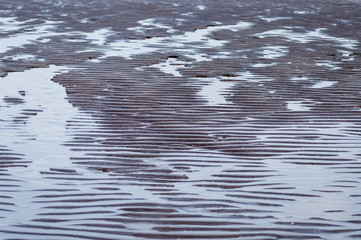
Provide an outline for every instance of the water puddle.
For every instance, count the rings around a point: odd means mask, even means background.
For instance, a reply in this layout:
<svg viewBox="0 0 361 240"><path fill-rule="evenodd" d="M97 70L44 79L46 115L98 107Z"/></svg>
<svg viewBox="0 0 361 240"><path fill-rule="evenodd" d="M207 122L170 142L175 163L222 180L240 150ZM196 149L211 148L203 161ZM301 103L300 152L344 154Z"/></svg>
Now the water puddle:
<svg viewBox="0 0 361 240"><path fill-rule="evenodd" d="M132 56L160 51L166 46L170 49L172 49L196 61L206 61L212 60L212 57L207 54L202 54L199 49L206 48L217 48L221 47L229 41L223 40L219 40L211 38L211 34L217 31L224 30L237 31L249 28L254 24L241 21L232 25L211 25L205 28L187 32L183 34L163 37L154 37L138 40L133 39L123 40L108 43L105 48L101 49L104 55L103 58L118 56L128 59L132 58ZM146 20L140 21L141 26L129 28L137 32L144 30L144 26L157 26L161 28L165 28L164 25L155 25L156 19L148 19ZM93 32L94 36L98 36L100 38L104 38L105 31L98 30L98 32ZM169 26L167 30L173 33L173 31Z"/></svg>
<svg viewBox="0 0 361 240"><path fill-rule="evenodd" d="M0 19L0 23L1 27L0 32L4 32L6 33L11 31L15 31L19 29L25 23L23 22L16 21L16 17L1 17Z"/></svg>
<svg viewBox="0 0 361 240"><path fill-rule="evenodd" d="M197 93L202 97L207 99L209 105L217 105L224 104L228 103L224 95L232 95L231 90L234 85L242 81L244 82L257 83L267 81L272 81L273 79L263 76L254 74L248 71L238 73L233 76L222 76L211 78L193 78L196 80L201 81L199 82L206 81L209 83L203 86L201 90Z"/></svg>
<svg viewBox="0 0 361 240"><path fill-rule="evenodd" d="M333 81L321 81L319 82L318 82L311 86L310 88L324 88L329 87L335 84L337 82Z"/></svg>
<svg viewBox="0 0 361 240"><path fill-rule="evenodd" d="M29 54L16 54L18 55L14 55L10 57L5 57L5 59L15 61L44 61L44 59L40 59L33 55Z"/></svg>
<svg viewBox="0 0 361 240"><path fill-rule="evenodd" d="M150 30L157 29L165 29L167 33L173 33L177 31L172 27L164 24L159 23L156 18L149 18L151 19L147 19L139 21L137 22L141 25L139 26L127 28L127 30L136 32L137 33L144 33Z"/></svg>
<svg viewBox="0 0 361 240"><path fill-rule="evenodd" d="M175 77L182 77L182 75L179 70L181 68L185 68L188 63L177 59L178 58L169 57L166 61L158 64L151 65L146 67L145 67L139 69L142 70L145 68L156 68L163 72L164 73L173 75Z"/></svg>
<svg viewBox="0 0 361 240"><path fill-rule="evenodd" d="M86 36L84 37L92 42L90 43L100 46L104 46L106 43L106 38L110 35L115 33L108 28L95 30L94 32L83 32L77 31L61 33L53 32L59 22L51 21L46 21L40 25L39 24L31 25L30 22L37 20L34 19L22 22L16 20L16 18L1 18L2 24L2 32L6 32L10 34L5 38L0 38L0 53L5 53L5 52L14 48L19 48L27 44L43 43L47 43L51 41L51 37L63 35L72 36ZM68 42L79 42L79 39L64 39ZM22 33L18 34L12 34L10 33L15 30L22 30Z"/></svg>
<svg viewBox="0 0 361 240"><path fill-rule="evenodd" d="M84 33L86 32L81 32L81 34L86 36L86 39L90 40L92 44L103 46L106 42L107 37L112 34L114 34L114 32L107 28L104 29L95 30L94 32Z"/></svg>
<svg viewBox="0 0 361 240"><path fill-rule="evenodd" d="M2 133L0 137L2 143L17 152L26 154L27 159L35 162L38 160L55 153L61 153L60 146L66 138L64 132L66 120L71 118L77 112L65 99L66 94L65 89L50 80L57 74L69 71L66 67L60 67L52 65L48 68L41 68L29 70L22 72L11 73L6 77L0 80L1 87L0 90L0 107L4 110L0 112L0 126ZM14 99L10 102L8 99Z"/></svg>
<svg viewBox="0 0 361 240"><path fill-rule="evenodd" d="M51 81L54 76L69 71L69 69L65 67L51 65L49 68L39 68L18 72L10 73L5 77L0 79L0 128L1 132L0 139L1 144L15 152L23 154L25 160L29 162L28 167L12 167L8 168L8 172L14 180L20 181L21 191L12 193L15 205L13 211L1 222L15 223L21 219L24 222L35 217L36 212L33 208L29 208L33 199L35 193L30 191L40 188L46 189L54 186L53 182L45 179L41 176L41 172L51 171L51 169L72 169L68 171L83 171L75 168L70 159L71 151L63 143L71 139L66 133L66 127L67 121L78 114L78 111L67 102L65 89L58 84Z"/></svg>
<svg viewBox="0 0 361 240"><path fill-rule="evenodd" d="M247 71L242 71L244 72L240 72L235 76L221 76L221 79L224 81L244 81L254 83L269 81L271 81L274 79L264 76L251 73L253 72Z"/></svg>
<svg viewBox="0 0 361 240"><path fill-rule="evenodd" d="M259 51L259 53L261 56L261 58L268 59L274 59L282 57L287 55L288 51L289 53L288 47L284 46L266 46L268 47L263 47L261 51Z"/></svg>
<svg viewBox="0 0 361 240"><path fill-rule="evenodd" d="M281 37L286 39L287 41L299 43L309 43L315 41L330 41L336 43L340 47L348 49L355 49L358 45L359 42L356 40L346 38L336 37L331 36L323 32L327 29L321 28L312 31L306 32L301 32L297 31L297 32L292 29L275 29L256 34L254 35L261 38L272 37Z"/></svg>
<svg viewBox="0 0 361 240"><path fill-rule="evenodd" d="M341 55L341 61L345 62L354 61L355 59L355 54L353 52L345 50L340 50L338 51Z"/></svg>
<svg viewBox="0 0 361 240"><path fill-rule="evenodd" d="M164 62L148 66L138 68L135 70L143 70L149 67L154 67L167 74L170 74L176 77L181 77L182 75L179 70L194 62L210 61L216 58L228 57L231 53L222 51L212 55L202 53L200 49L207 48L217 48L221 47L229 41L212 39L211 34L217 31L224 30L237 31L251 27L254 24L241 21L233 25L211 25L202 29L196 29L195 31L185 32L184 34L167 37L156 37L139 40L121 40L108 43L104 45L105 41L93 42L101 47L104 55L101 59L113 56L120 56L130 60L134 55L147 54L159 51L166 46L176 51L179 55L194 60L188 62L182 61L177 58L170 57ZM143 32L150 28L162 28L168 30L166 31L172 33L175 31L170 27L157 23L157 20L153 18L139 21L140 26L127 29L137 32ZM218 86L221 93L233 83L225 83L222 81L215 81L211 79L212 84L207 87L209 92L217 92L216 89ZM99 39L106 39L106 35L112 34L106 30L98 31L92 33L92 38ZM225 99L218 93L211 97L210 102L217 104L225 103ZM243 79L245 76L238 76ZM204 89L200 92L204 93ZM235 80L240 80L236 78ZM211 94L206 95L210 96Z"/></svg>
<svg viewBox="0 0 361 240"><path fill-rule="evenodd" d="M302 10L298 10L293 12L296 14L303 15L315 14L316 13L312 11Z"/></svg>
<svg viewBox="0 0 361 240"><path fill-rule="evenodd" d="M234 86L235 82L226 81L222 81L218 78L208 78L206 79L209 83L209 84L202 87L202 89L197 93L202 97L207 98L209 106L210 105L216 105L224 104L228 103L224 95L227 91L229 89ZM204 81L205 79L199 78L195 78L195 79L200 81Z"/></svg>
<svg viewBox="0 0 361 240"><path fill-rule="evenodd" d="M325 67L331 70L338 70L342 68L336 65L340 63L329 61L319 61L315 63L316 66Z"/></svg>
<svg viewBox="0 0 361 240"><path fill-rule="evenodd" d="M265 17L261 17L259 18L268 22L271 22L283 20L289 20L293 18L289 17L267 17L269 18Z"/></svg>
<svg viewBox="0 0 361 240"><path fill-rule="evenodd" d="M287 104L287 109L291 111L310 111L310 107L306 106L309 104L307 104L303 101L288 101Z"/></svg>
<svg viewBox="0 0 361 240"><path fill-rule="evenodd" d="M255 63L257 64L252 64L251 67L259 68L270 67L275 66L279 63Z"/></svg>
<svg viewBox="0 0 361 240"><path fill-rule="evenodd" d="M152 37L139 40L130 39L126 40L121 40L113 42L107 42L107 37L116 33L108 29L101 29L88 33L77 32L71 34L79 34L84 35L86 39L91 41L91 43L98 46L100 51L105 55L98 59L94 59L88 60L96 63L107 57L118 56L129 59L136 55L145 54L160 51L166 46L176 51L179 55L194 60L188 62L182 61L177 58L170 57L164 62L148 66L138 68L135 70L143 70L150 67L157 68L164 73L173 75L175 77L183 76L179 70L194 62L210 61L216 58L228 57L231 53L230 52L220 51L212 55L203 53L200 51L205 48L220 48L229 41L223 40L218 40L211 37L212 33L223 30L237 31L250 28L253 24L248 22L239 21L238 23L231 25L222 25L218 22L205 28L187 32L183 34L164 37ZM261 79L248 72L244 72L237 76L229 78L224 77L213 79L207 79L210 83L203 88L199 94L206 97L211 105L223 104L227 102L223 94L236 83L232 81L243 80L253 82L257 82ZM175 31L172 27L162 24L154 18L139 21L140 26L130 28L126 29L138 33L143 33L150 29L164 29L169 33L174 33ZM274 53L283 49L275 49L272 56L281 53ZM269 57L272 53L267 53ZM94 49L84 50L91 51ZM262 81L266 80L263 77Z"/></svg>
<svg viewBox="0 0 361 240"><path fill-rule="evenodd" d="M10 35L6 38L0 38L0 53L4 53L9 50L13 48L17 48L21 47L26 44L30 44L36 42L34 41L39 41L46 40L47 37L51 36L60 35L51 31L55 28L55 22L51 21L47 21L40 25L30 26L32 25L23 26L24 22L19 22L12 18L5 18L7 29L16 30L23 28L26 30L23 33L19 34Z"/></svg>
<svg viewBox="0 0 361 240"><path fill-rule="evenodd" d="M305 76L301 75L296 77L291 78L291 81L305 81L309 80L309 78Z"/></svg>

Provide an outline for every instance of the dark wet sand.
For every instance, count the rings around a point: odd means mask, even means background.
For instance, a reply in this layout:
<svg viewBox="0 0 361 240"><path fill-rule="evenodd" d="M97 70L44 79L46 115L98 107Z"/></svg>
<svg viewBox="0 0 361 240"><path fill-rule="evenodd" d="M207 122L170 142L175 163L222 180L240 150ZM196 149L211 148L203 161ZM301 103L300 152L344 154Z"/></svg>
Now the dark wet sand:
<svg viewBox="0 0 361 240"><path fill-rule="evenodd" d="M249 239L361 239L361 6L359 1L179 1L172 3L165 1L11 1L5 0L0 2L0 41L1 47L0 88L13 89L14 94L0 89L0 132L0 233L2 239Z"/></svg>

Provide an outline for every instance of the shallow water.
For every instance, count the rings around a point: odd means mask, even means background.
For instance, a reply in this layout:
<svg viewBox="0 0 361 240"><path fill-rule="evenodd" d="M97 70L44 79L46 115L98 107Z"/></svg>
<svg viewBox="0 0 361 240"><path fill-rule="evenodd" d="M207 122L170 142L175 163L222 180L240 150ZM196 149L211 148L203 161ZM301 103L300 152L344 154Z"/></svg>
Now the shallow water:
<svg viewBox="0 0 361 240"><path fill-rule="evenodd" d="M9 168L7 172L15 181L19 181L22 191L18 192L13 195L16 205L11 208L12 212L6 215L5 219L2 219L2 226L16 223L20 220L25 222L30 220L35 217L37 213L31 206L31 200L34 196L31 190L52 186L50 182L45 182L41 175L41 171L48 171L52 168L72 168L72 164L70 160L70 150L62 145L70 138L66 134L66 125L67 121L77 114L77 110L70 105L65 98L66 94L65 89L61 86L51 81L54 76L68 71L68 67L61 67L52 65L48 68L42 68L27 70L23 72L11 73L0 81L1 86L0 91L0 105L1 109L0 114L0 127L1 131L0 140L3 145L8 148L17 153L23 154L23 156L29 164L26 166L16 166ZM16 102L8 99L18 99Z"/></svg>
<svg viewBox="0 0 361 240"><path fill-rule="evenodd" d="M175 77L181 77L182 75L180 71L177 69L181 69L186 67L184 66L190 63L182 61L181 61L176 58L169 58L164 62L148 66L149 67L153 68L157 68L162 72L173 75Z"/></svg>
<svg viewBox="0 0 361 240"><path fill-rule="evenodd" d="M333 42L337 44L341 47L347 49L355 49L359 43L357 40L345 38L331 36L324 32L326 29L319 28L312 31L304 32L297 32L292 30L292 29L274 29L261 33L254 34L262 38L269 37L273 37L278 36L286 39L289 41L303 43L307 43L320 40Z"/></svg>
<svg viewBox="0 0 361 240"><path fill-rule="evenodd" d="M336 82L332 81L322 81L318 82L311 86L311 88L324 88L333 86Z"/></svg>
<svg viewBox="0 0 361 240"><path fill-rule="evenodd" d="M47 19L58 19L44 24L18 21L14 18L3 18L2 23L9 35L0 40L9 45L3 46L0 85L0 232L3 239L281 239L357 239L360 235L360 151L359 58L355 51L360 43L348 34L334 38L334 32L315 26L300 28L305 22L296 20L315 11L290 5L291 11L275 16L282 8L264 9L266 5L252 5L264 14L247 10L247 19L240 13L245 10L232 5L223 16L211 2L187 6L180 2L164 6L161 11L146 4L131 8L136 14L122 13L130 18L129 22L114 19L129 6L115 5L96 18L90 15L53 14L44 10ZM167 8L176 16L170 17ZM160 31L153 36L148 32ZM20 41L8 43L15 38Z"/></svg>
<svg viewBox="0 0 361 240"><path fill-rule="evenodd" d="M198 29L169 37L155 37L138 40L122 40L108 43L103 50L104 58L115 56L123 57L128 59L135 55L145 54L160 51L164 48L164 45L182 53L182 55L198 61L208 61L212 59L209 57L203 57L198 51L199 48L211 48L224 46L223 45L228 42L224 40L217 40L209 37L214 31L227 30L236 31L249 28L253 24L244 21L240 21L236 24L232 25L219 25L221 26L212 25L202 29ZM175 31L169 26L158 24L154 24L155 19L146 19L138 22L142 25L140 26L127 29L132 30L136 32L145 31L144 27L151 26L154 28L165 28L171 33ZM102 39L106 37L105 34L111 34L105 29L101 30L98 30L90 34L91 38ZM103 46L104 45L104 41L98 43L98 45ZM192 47L195 43L197 47Z"/></svg>
<svg viewBox="0 0 361 240"><path fill-rule="evenodd" d="M279 58L283 56L286 56L288 52L288 47L284 46L268 46L261 49L263 50L259 52L261 58L268 59L274 59Z"/></svg>
<svg viewBox="0 0 361 240"><path fill-rule="evenodd" d="M12 34L6 38L0 38L0 53L4 53L9 50L13 48L21 47L26 44L30 44L36 41L44 41L47 37L56 35L58 35L51 30L55 27L55 22L51 21L46 21L43 24L34 26L26 26L28 25L22 26L27 23L32 21L31 20L24 22L20 22L15 20L15 18L2 18L3 23L2 26L6 26L4 30L2 27L2 31L17 30L22 28L28 30L25 34Z"/></svg>
<svg viewBox="0 0 361 240"><path fill-rule="evenodd" d="M226 91L232 87L236 83L229 81L223 81L217 78L207 78L207 80L208 84L201 88L203 89L197 93L202 97L207 99L209 104L212 105L226 104L228 102L227 101L224 95L225 95ZM202 81L202 79L196 79L194 80Z"/></svg>
<svg viewBox="0 0 361 240"><path fill-rule="evenodd" d="M287 102L287 108L292 111L308 111L311 109L305 105L303 101L289 101L291 102Z"/></svg>

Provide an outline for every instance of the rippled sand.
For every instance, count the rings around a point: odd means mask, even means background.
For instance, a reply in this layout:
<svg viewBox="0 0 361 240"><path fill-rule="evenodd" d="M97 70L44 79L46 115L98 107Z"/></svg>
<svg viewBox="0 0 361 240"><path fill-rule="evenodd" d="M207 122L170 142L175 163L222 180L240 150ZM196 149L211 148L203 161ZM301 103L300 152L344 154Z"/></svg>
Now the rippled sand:
<svg viewBox="0 0 361 240"><path fill-rule="evenodd" d="M356 1L261 1L180 1L176 2L150 1L14 1L0 2L0 205L0 239L127 239L361 239L361 124L361 36L361 5Z"/></svg>

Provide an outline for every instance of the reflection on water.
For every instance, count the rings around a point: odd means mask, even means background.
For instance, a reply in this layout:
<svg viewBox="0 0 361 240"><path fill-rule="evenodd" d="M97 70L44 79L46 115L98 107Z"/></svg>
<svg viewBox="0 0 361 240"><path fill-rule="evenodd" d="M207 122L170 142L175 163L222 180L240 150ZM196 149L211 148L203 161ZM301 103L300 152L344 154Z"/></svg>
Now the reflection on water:
<svg viewBox="0 0 361 240"><path fill-rule="evenodd" d="M269 59L274 59L279 58L283 56L286 56L289 50L288 51L288 47L284 46L266 46L268 47L263 47L261 52L260 50L259 54L261 55L260 58Z"/></svg>
<svg viewBox="0 0 361 240"><path fill-rule="evenodd" d="M124 39L110 27L86 18L80 21L93 27L87 32L64 32L64 44L82 46L74 50L83 57L85 50L104 55L98 59L76 59L77 66L82 65L78 73L69 67L52 65L48 68L39 68L16 73L11 72L0 79L0 156L18 157L6 159L1 157L0 211L0 233L8 239L79 239L209 239L213 238L234 239L344 239L360 232L360 215L356 209L360 202L360 136L359 115L343 106L352 102L357 108L357 99L346 85L338 89L344 79L336 78L322 80L323 74L313 74L337 63L319 59L314 67L301 50L296 57L306 61L299 65L292 54L300 43L318 42L334 44L343 55L337 67L355 60L346 49L354 46L356 40L332 37L320 29L297 33L301 28L283 26L272 32L264 27L285 22L286 17L262 18L262 33L254 34L253 23L239 21L237 13L229 26L210 20L208 26L203 24L186 31L176 31L175 27L162 23L162 18L146 18L138 22L138 26L123 26L138 37L150 30L159 30L164 36ZM3 18L6 32L25 27L23 36L11 33L1 49L5 51L15 48L25 54L3 57L10 61L35 59L23 44L31 43L38 44L55 41L51 23L25 26L12 18ZM54 76L67 87L71 98L82 110L77 110L66 101L65 88L51 81ZM205 14L209 7L196 4L194 10ZM336 104L328 99L336 94L345 94ZM236 38L216 38L222 31ZM59 59L74 63L69 56L59 55ZM180 15L188 18L192 13L187 12ZM109 55L119 58L106 59Z"/></svg>
<svg viewBox="0 0 361 240"><path fill-rule="evenodd" d="M182 77L182 75L178 69L186 68L185 67L185 65L188 64L187 62L179 60L176 58L169 57L165 62L164 62L148 66L148 67L157 68L161 71L165 73L173 75L175 77Z"/></svg>
<svg viewBox="0 0 361 240"><path fill-rule="evenodd" d="M228 103L224 95L226 93L227 89L231 88L235 83L231 81L221 81L220 79L216 78L208 78L205 80L209 83L208 84L202 87L202 88L198 93L200 96L205 97L210 105L215 105L224 104ZM204 81L204 79L200 78L194 78L199 81Z"/></svg>
<svg viewBox="0 0 361 240"><path fill-rule="evenodd" d="M273 37L281 37L286 39L291 42L302 43L307 43L320 40L325 41L330 41L336 43L340 47L348 49L355 49L359 43L357 40L345 38L331 36L324 32L327 29L319 28L313 31L303 32L297 32L291 29L276 29L270 30L260 33L254 35L262 38Z"/></svg>
<svg viewBox="0 0 361 240"><path fill-rule="evenodd" d="M335 84L337 82L331 81L321 81L319 82L318 82L311 86L311 88L324 88L329 87Z"/></svg>
<svg viewBox="0 0 361 240"><path fill-rule="evenodd" d="M26 25L24 24L33 21L31 20L25 22L17 21L16 22L15 18L2 18L3 23L5 27L5 30L15 30L24 29L26 33L16 34L11 34L4 38L0 38L0 53L4 53L9 50L13 48L20 47L26 44L31 44L37 41L40 42L47 41L48 36L53 36L60 35L53 31L56 22L52 21L46 21L40 25ZM1 27L3 30L3 25Z"/></svg>
<svg viewBox="0 0 361 240"><path fill-rule="evenodd" d="M15 205L11 208L14 212L7 215L6 219L2 219L2 223L15 223L24 222L35 217L37 211L30 207L33 200L34 192L30 191L39 188L49 188L53 187L53 182L44 179L41 175L41 172L57 168L62 169L73 168L70 158L71 153L69 149L62 144L70 138L66 134L66 125L68 120L77 115L77 110L71 106L65 98L66 94L65 89L58 84L51 81L54 76L68 71L67 67L63 67L51 65L49 68L40 68L28 70L22 72L10 73L4 78L0 79L0 142L8 148L17 153L22 154L25 161L29 162L27 166L11 167L7 170L14 180L18 181L21 186L21 192L17 192L13 193L13 202ZM8 99L20 99L17 101Z"/></svg>
<svg viewBox="0 0 361 240"><path fill-rule="evenodd" d="M197 61L208 61L212 59L212 56L207 55L203 57L201 56L200 49L205 48L211 48L220 47L229 41L223 40L218 40L211 37L211 33L222 30L238 31L249 28L254 24L242 21L240 21L233 25L220 25L218 26L214 25L192 31L186 32L182 34L163 37L150 37L145 39L137 40L129 39L110 42L104 46L104 40L100 41L93 41L93 43L97 43L102 49L105 58L113 56L118 56L129 59L136 55L153 53L154 52L161 51L165 47L181 52L183 56L188 57ZM171 27L157 23L155 19L147 19L145 20L139 21L140 26L129 28L127 29L137 32L143 32L147 30L147 28L151 26L156 28L165 29L170 33L175 32ZM98 39L104 39L108 35L112 33L107 30L101 29L87 35L90 40Z"/></svg>
<svg viewBox="0 0 361 240"><path fill-rule="evenodd" d="M288 102L287 103L287 108L292 111L308 111L311 109L303 103L305 102L303 101L290 101Z"/></svg>

